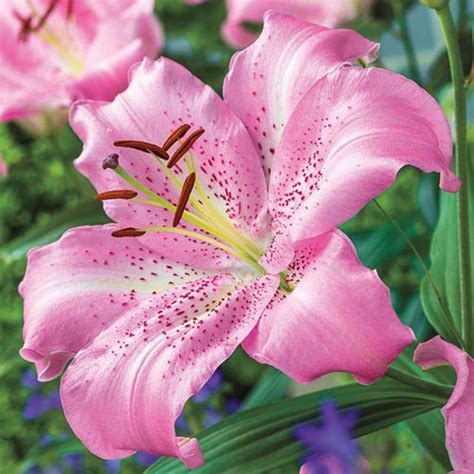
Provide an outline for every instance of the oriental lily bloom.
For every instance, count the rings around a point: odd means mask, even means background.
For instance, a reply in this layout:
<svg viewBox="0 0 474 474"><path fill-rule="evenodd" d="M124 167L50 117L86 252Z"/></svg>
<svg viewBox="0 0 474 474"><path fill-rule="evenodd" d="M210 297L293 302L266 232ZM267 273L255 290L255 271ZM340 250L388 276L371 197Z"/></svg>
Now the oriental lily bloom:
<svg viewBox="0 0 474 474"><path fill-rule="evenodd" d="M239 49L248 46L257 39L258 34L252 31L246 24L259 24L263 21L264 13L269 10L274 10L313 23L329 27L334 27L352 21L359 13L367 13L374 0L339 0L335 1L321 0L233 0L226 0L227 12L227 17L222 27L222 33L226 41L232 46Z"/></svg>
<svg viewBox="0 0 474 474"><path fill-rule="evenodd" d="M155 57L162 42L161 30L153 14L154 1L150 0L49 0L3 0L0 22L0 36L2 59L0 66L0 121L5 121L29 118L34 128L39 128L38 114L48 112L49 122L60 120L58 108L68 107L77 98L112 100L116 94L126 89L128 68L145 56Z"/></svg>
<svg viewBox="0 0 474 474"><path fill-rule="evenodd" d="M153 454L177 456L192 468L204 462L196 439L175 437L174 425L186 401L198 391L239 344L256 360L275 366L300 382L309 382L326 373L345 370L366 384L382 376L401 350L413 341L412 331L401 324L391 306L389 291L374 271L363 268L349 239L335 227L354 215L361 207L393 182L400 167L409 163L427 171L440 171L442 188L456 191L460 183L450 170L451 141L448 123L435 101L414 83L392 72L350 66L354 59L373 56L376 45L352 31L327 29L275 13L268 15L263 34L251 47L235 56L225 83L224 100L182 67L168 59L146 60L132 69L130 86L111 103L78 101L71 110L70 123L85 145L76 165L93 183L114 225L73 228L57 242L31 252L20 291L25 300L24 346L20 355L36 364L40 381L59 376L67 361L74 357L62 380L61 391L64 412L74 432L92 452L104 458L121 458L140 450Z"/></svg>
<svg viewBox="0 0 474 474"><path fill-rule="evenodd" d="M445 419L446 433L446 446L454 469L453 473L474 473L474 360L466 353L457 347L443 340L438 336L418 346L414 354L414 362L418 364L424 369L428 369L444 365L451 365L456 372L457 380L455 387L447 403L441 411Z"/></svg>

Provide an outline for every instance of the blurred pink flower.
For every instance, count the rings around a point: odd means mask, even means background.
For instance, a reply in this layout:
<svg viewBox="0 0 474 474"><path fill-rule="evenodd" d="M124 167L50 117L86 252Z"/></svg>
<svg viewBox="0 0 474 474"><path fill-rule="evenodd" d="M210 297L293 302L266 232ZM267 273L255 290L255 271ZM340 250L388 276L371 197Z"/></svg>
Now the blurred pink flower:
<svg viewBox="0 0 474 474"><path fill-rule="evenodd" d="M4 0L0 22L0 39L2 60L0 64L0 122L28 118L33 119L32 128L40 130L45 124L38 122L37 114L50 111L46 120L54 121L56 117L50 110L70 106L75 99L82 98L112 100L117 93L123 91L128 83L127 76L129 67L146 56L155 57L163 40L159 24L153 14L153 0L33 0Z"/></svg>
<svg viewBox="0 0 474 474"><path fill-rule="evenodd" d="M0 176L7 177L8 173L8 166L5 162L1 156L0 157Z"/></svg>
<svg viewBox="0 0 474 474"><path fill-rule="evenodd" d="M447 403L441 411L445 419L446 431L446 446L449 453L451 462L454 469L453 473L474 473L474 361L467 353L437 336L427 342L420 344L415 351L414 361L424 369L428 369L444 365L451 365L457 373L457 382L450 398Z"/></svg>
<svg viewBox="0 0 474 474"><path fill-rule="evenodd" d="M273 10L290 15L302 20L328 27L335 27L352 20L360 13L367 13L374 0L273 0L272 0L226 0L227 10L227 17L222 28L224 38L230 45L238 49L248 46L259 36L244 24L262 24L264 13L269 10Z"/></svg>
<svg viewBox="0 0 474 474"><path fill-rule="evenodd" d="M132 70L130 86L111 103L78 101L71 110L71 125L85 144L76 166L95 186L110 218L119 225L74 228L54 244L32 251L20 290L25 302L24 346L20 355L36 364L40 381L57 377L72 357L60 386L64 410L72 429L90 450L103 458L121 458L139 450L158 455L177 456L192 468L203 462L197 440L176 437L174 426L186 400L198 391L240 343L253 358L275 366L303 383L332 371L347 371L366 384L380 377L402 349L413 341L412 331L401 324L391 306L389 291L374 271L363 268L349 239L337 227L393 182L399 169L408 163L427 171L441 171L441 187L453 191L460 185L450 170L452 144L448 124L436 102L413 82L386 70L351 67L351 60L373 56L378 46L350 30L330 30L275 13L268 15L263 34L251 47L234 56L225 84L223 100L188 71L169 59L145 60Z"/></svg>

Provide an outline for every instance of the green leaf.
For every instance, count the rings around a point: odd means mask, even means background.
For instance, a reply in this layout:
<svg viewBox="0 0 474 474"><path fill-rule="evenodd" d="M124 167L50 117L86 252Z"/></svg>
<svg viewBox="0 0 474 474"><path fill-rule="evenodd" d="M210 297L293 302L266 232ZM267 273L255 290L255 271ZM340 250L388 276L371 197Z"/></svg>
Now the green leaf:
<svg viewBox="0 0 474 474"><path fill-rule="evenodd" d="M405 249L406 243L402 236L398 232L394 231L393 225L389 223L369 230L348 232L349 236L356 246L359 257L364 266L371 268L375 268L389 259L397 255ZM415 219L408 222L404 222L403 225L406 232L410 237L416 236L415 228L416 224Z"/></svg>
<svg viewBox="0 0 474 474"><path fill-rule="evenodd" d="M451 471L452 467L450 462L448 453L445 447L445 424L444 419L441 414L440 410L434 410L407 421L407 423L410 428L415 434L418 439L423 446L437 462L441 464L447 471Z"/></svg>
<svg viewBox="0 0 474 474"><path fill-rule="evenodd" d="M433 332L433 330L429 324L424 314L419 294L416 293L410 296L400 313L400 319L414 331L418 341L426 340Z"/></svg>
<svg viewBox="0 0 474 474"><path fill-rule="evenodd" d="M438 220L439 214L439 178L437 174L432 173L430 174L423 174L420 179L420 184L418 190L418 200L421 213L431 229L434 229Z"/></svg>
<svg viewBox="0 0 474 474"><path fill-rule="evenodd" d="M284 398L288 395L289 387L291 382L290 378L278 370L271 367L267 367L259 379L257 383L245 399L240 409L241 411L253 408L274 402Z"/></svg>
<svg viewBox="0 0 474 474"><path fill-rule="evenodd" d="M460 335L462 324L461 320L460 293L460 270L458 254L458 233L456 204L457 194L441 193L440 218L433 236L430 252L431 262L430 274L441 295L444 304L452 317L454 326ZM422 280L421 289L422 304L426 315L432 325L443 338L454 343L458 342L447 322L436 295L426 275ZM470 194L467 200L470 204L469 217L470 234L474 237L474 192L471 185ZM474 252L471 250L471 268L474 268ZM470 291L474 296L474 279Z"/></svg>
<svg viewBox="0 0 474 474"><path fill-rule="evenodd" d="M49 459L57 459L61 454L80 453L85 453L87 452L84 446L77 438L69 437L62 439L58 437L54 439L46 446L35 446L30 452L20 467L20 473L26 473L33 465L40 464L47 461Z"/></svg>
<svg viewBox="0 0 474 474"><path fill-rule="evenodd" d="M317 422L319 415L316 411L321 399L330 398L335 399L341 410L354 407L359 410L360 416L354 434L358 437L422 414L439 407L443 402L434 397L418 393L412 389L393 381L382 380L371 386L365 386L354 384L326 390L241 412L198 434L206 462L202 467L192 472L211 474L222 472L228 474L274 472L278 469L284 469L288 472L296 471L296 464L304 452L292 435L292 430L297 424L310 421ZM177 474L190 472L179 460L166 458L157 462L146 471L147 474Z"/></svg>
<svg viewBox="0 0 474 474"><path fill-rule="evenodd" d="M9 242L0 249L0 257L7 260L16 260L24 257L30 249L39 246L48 244L56 240L68 229L81 225L87 225L102 224L107 222L107 218L104 213L100 204L92 200L88 201L78 206L71 209L67 209L57 214L46 222L34 228L29 232L24 235Z"/></svg>

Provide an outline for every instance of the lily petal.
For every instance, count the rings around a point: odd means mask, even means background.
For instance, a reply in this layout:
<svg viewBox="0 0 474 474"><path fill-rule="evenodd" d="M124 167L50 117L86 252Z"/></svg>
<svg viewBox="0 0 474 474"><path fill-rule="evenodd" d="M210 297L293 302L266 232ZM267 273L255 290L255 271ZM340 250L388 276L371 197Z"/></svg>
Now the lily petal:
<svg viewBox="0 0 474 474"><path fill-rule="evenodd" d="M179 265L148 249L135 239L115 239L110 235L115 226L80 227L70 230L57 242L29 252L27 270L19 290L24 300L24 345L20 352L23 358L36 364L40 382L49 380L59 375L67 361L79 350L86 345L118 316L139 304L143 300L174 285L202 278L205 274L185 266Z"/></svg>
<svg viewBox="0 0 474 474"><path fill-rule="evenodd" d="M273 160L273 157L284 128L298 102L316 81L340 65L364 56L374 59L379 45L350 30L333 30L309 23L275 12L270 12L265 15L264 29L258 40L245 50L233 56L229 72L224 81L224 99L245 125L261 157L265 172L269 175Z"/></svg>
<svg viewBox="0 0 474 474"><path fill-rule="evenodd" d="M357 13L356 2L352 0L340 0L332 2L325 0L251 0L226 0L228 14L222 29L223 35L227 42L235 48L240 48L248 46L257 39L258 34L251 32L244 27L244 22L261 23L265 12L271 10L290 15L296 18L328 27L333 27L343 22L349 21L354 18ZM364 0L361 4L366 11L371 1Z"/></svg>
<svg viewBox="0 0 474 474"><path fill-rule="evenodd" d="M446 421L446 446L455 472L474 472L474 448L473 444L474 436L474 361L469 355L457 347L443 340L438 336L417 346L414 355L414 362L421 366L424 370L443 365L451 365L457 373L457 381L453 391L447 403L441 411Z"/></svg>
<svg viewBox="0 0 474 474"><path fill-rule="evenodd" d="M362 266L349 239L341 231L333 231L313 239L298 243L295 249L295 258L288 270L288 282L297 286L290 294L280 291L268 306L259 323L242 345L246 351L259 362L271 364L299 382L308 383L325 374L338 371L351 372L361 383L370 383L383 375L389 365L407 345L414 340L413 331L401 324L391 305L389 291L375 272Z"/></svg>
<svg viewBox="0 0 474 474"><path fill-rule="evenodd" d="M209 199L218 210L229 217L239 229L256 239L266 235L268 230L267 197L266 185L259 161L250 139L244 127L218 95L178 64L165 58L155 61L145 60L133 71L130 86L111 103L79 102L71 110L71 124L84 143L84 149L76 164L79 170L91 180L99 192L130 186L112 170L102 170L102 160L111 153L118 152L120 156L120 165L135 178L172 203L177 203L180 191L162 170L152 155L123 148L114 148L113 143L118 140L135 139L162 145L172 131L186 122L194 129L204 128L205 132L192 148L197 170L197 177ZM152 248L158 244L160 252L167 252L173 259L198 265L200 257L205 265L214 260L217 267L226 268L231 260L226 253L201 242L191 242L187 236L174 235L167 241L157 242L154 235L139 238ZM106 202L105 208L110 217L125 227L172 226L173 213L160 207L121 201ZM178 176L182 181L189 172L183 160L173 168L178 170ZM196 229L182 221L185 228Z"/></svg>
<svg viewBox="0 0 474 474"><path fill-rule="evenodd" d="M79 352L62 379L61 396L66 417L74 432L93 453L106 459L126 457L139 450L153 454L179 457L190 468L198 467L203 461L197 440L175 437L175 423L187 399L198 392L219 366L235 349L254 326L278 285L278 277L259 277L247 286L235 289L236 282L231 277L219 276L187 284L147 300L118 319L86 348Z"/></svg>
<svg viewBox="0 0 474 474"><path fill-rule="evenodd" d="M292 240L304 239L325 233L353 216L369 201L393 183L400 168L405 165L412 165L426 172L441 172L441 189L452 192L458 190L460 182L450 169L452 154L452 145L449 125L440 107L430 95L413 82L400 75L377 68L364 69L352 67L343 67L329 74L313 86L296 108L286 128L277 151L270 184L270 209L274 229L290 226Z"/></svg>

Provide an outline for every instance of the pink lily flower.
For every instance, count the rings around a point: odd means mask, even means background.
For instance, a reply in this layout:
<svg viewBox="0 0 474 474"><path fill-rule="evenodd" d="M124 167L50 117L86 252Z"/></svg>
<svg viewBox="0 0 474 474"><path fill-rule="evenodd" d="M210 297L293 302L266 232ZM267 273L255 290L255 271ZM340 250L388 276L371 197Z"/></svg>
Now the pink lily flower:
<svg viewBox="0 0 474 474"><path fill-rule="evenodd" d="M93 182L109 216L118 224L71 229L57 242L31 252L20 291L25 301L24 345L21 356L36 364L40 381L58 377L69 359L74 358L62 378L61 395L65 414L74 432L94 454L104 458L121 458L138 451L179 457L190 468L204 462L197 440L176 437L174 423L185 405L240 343L254 359L273 365L300 382L309 382L331 371L348 371L363 383L373 382L414 338L411 330L401 324L391 306L389 291L374 272L362 266L349 239L337 227L393 182L399 168L407 164L441 173L441 187L454 192L460 184L450 170L451 141L448 123L435 101L413 82L389 71L351 67L350 62L362 56L373 56L378 46L350 30L331 30L276 13L268 14L262 36L252 46L234 57L225 84L224 100L185 69L169 59L146 60L132 69L130 86L112 102L79 101L73 106L69 120L85 146L76 167Z"/></svg>
<svg viewBox="0 0 474 474"><path fill-rule="evenodd" d="M124 91L128 83L127 76L129 67L146 56L155 57L162 43L161 29L153 13L154 2L150 0L105 0L100 2L93 0L4 0L0 22L0 39L2 60L0 64L0 122L35 116L46 111L54 110L67 107L78 98L112 100L118 92ZM36 130L38 124L36 120L33 124Z"/></svg>
<svg viewBox="0 0 474 474"><path fill-rule="evenodd" d="M246 27L244 23L262 23L265 11L274 10L297 18L328 27L334 27L352 21L359 13L367 13L374 0L339 0L335 1L321 0L233 0L226 0L227 10L227 17L222 28L222 33L226 41L237 50L249 45L257 39L258 34L251 31Z"/></svg>
<svg viewBox="0 0 474 474"><path fill-rule="evenodd" d="M444 365L451 365L457 373L457 382L450 398L447 403L441 411L445 419L446 433L446 445L454 471L451 473L474 473L474 360L466 353L454 345L445 341L438 336L418 346L414 354L414 362L421 366L424 370Z"/></svg>

